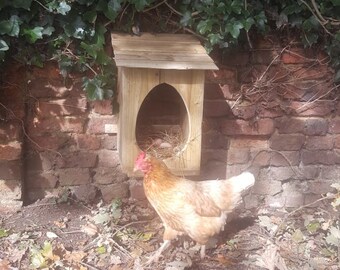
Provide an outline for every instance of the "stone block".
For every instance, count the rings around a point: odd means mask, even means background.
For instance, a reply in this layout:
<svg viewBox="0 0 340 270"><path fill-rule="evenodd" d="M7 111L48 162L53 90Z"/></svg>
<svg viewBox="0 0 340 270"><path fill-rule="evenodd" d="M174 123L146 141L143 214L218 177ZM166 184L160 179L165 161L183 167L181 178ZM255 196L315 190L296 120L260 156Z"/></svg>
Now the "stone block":
<svg viewBox="0 0 340 270"><path fill-rule="evenodd" d="M99 167L94 170L95 171L95 175L93 177L95 183L100 184L110 184L114 183L123 182L128 178L126 174L122 172L120 166L119 166L111 168L112 167Z"/></svg>
<svg viewBox="0 0 340 270"><path fill-rule="evenodd" d="M244 201L245 209L250 209L257 208L259 204L257 196L256 196L252 194L247 194L249 195L244 196L243 201Z"/></svg>
<svg viewBox="0 0 340 270"><path fill-rule="evenodd" d="M98 167L117 167L120 163L118 152L113 150L102 150L98 152Z"/></svg>
<svg viewBox="0 0 340 270"><path fill-rule="evenodd" d="M297 192L293 192L291 193L283 193L283 195L282 195L285 199L285 207L290 208L295 208L299 207L303 205L305 200L305 195Z"/></svg>
<svg viewBox="0 0 340 270"><path fill-rule="evenodd" d="M92 116L89 120L87 130L88 133L93 134L116 134L117 132L117 116L111 115L113 116Z"/></svg>
<svg viewBox="0 0 340 270"><path fill-rule="evenodd" d="M281 192L282 190L282 184L280 181L272 180L265 180L257 179L254 186L253 185L252 192L255 194L266 195L270 195L272 196Z"/></svg>
<svg viewBox="0 0 340 270"><path fill-rule="evenodd" d="M104 185L99 185L98 188L100 189L102 196L103 200L108 203L114 201L112 200L126 198L129 196L129 187L128 183L114 183L116 184Z"/></svg>
<svg viewBox="0 0 340 270"><path fill-rule="evenodd" d="M223 134L232 136L239 135L247 135L252 136L256 135L261 136L267 136L271 135L274 131L274 124L272 119L260 119L253 125L250 124L250 122L243 120L225 120L221 122L221 130Z"/></svg>
<svg viewBox="0 0 340 270"><path fill-rule="evenodd" d="M274 196L267 196L265 201L265 205L267 205L272 208L283 208L285 205L286 199L283 195L282 197L282 193Z"/></svg>
<svg viewBox="0 0 340 270"><path fill-rule="evenodd" d="M10 199L0 198L0 214L3 213L14 213L20 211L23 205L23 201L18 200L14 200Z"/></svg>
<svg viewBox="0 0 340 270"><path fill-rule="evenodd" d="M300 162L300 152L298 151L280 151L278 152L272 152L271 160L270 161L270 165L275 166L283 167L286 166L295 166L299 164Z"/></svg>
<svg viewBox="0 0 340 270"><path fill-rule="evenodd" d="M274 180L277 181L284 181L290 179L292 179L295 174L291 167L270 167L268 168L264 168L260 170L259 179L270 181Z"/></svg>
<svg viewBox="0 0 340 270"><path fill-rule="evenodd" d="M334 146L333 137L329 136L310 136L306 138L306 142L305 147L307 150L328 150L333 149Z"/></svg>
<svg viewBox="0 0 340 270"><path fill-rule="evenodd" d="M102 149L113 150L117 150L117 135L105 135L101 137L101 147Z"/></svg>
<svg viewBox="0 0 340 270"><path fill-rule="evenodd" d="M248 148L263 149L267 149L269 144L268 145L268 140L259 139L247 138L232 138L230 141L230 148Z"/></svg>
<svg viewBox="0 0 340 270"><path fill-rule="evenodd" d="M15 180L4 180L0 179L0 196L1 200L20 200L22 197L22 186L21 181Z"/></svg>
<svg viewBox="0 0 340 270"><path fill-rule="evenodd" d="M90 173L88 168L68 168L66 169L61 169L57 170L57 174L59 174L59 180L60 186L70 186L88 184L91 182L91 178Z"/></svg>
<svg viewBox="0 0 340 270"><path fill-rule="evenodd" d="M276 150L290 151L299 150L301 149L305 142L305 137L304 135L296 134L274 134L270 139L270 148Z"/></svg>
<svg viewBox="0 0 340 270"><path fill-rule="evenodd" d="M61 148L67 144L70 140L70 139L66 134L62 134L52 133L51 134L37 135L32 134L31 136L31 140L28 140L28 147L37 151L56 150L60 149Z"/></svg>
<svg viewBox="0 0 340 270"><path fill-rule="evenodd" d="M240 149L230 148L228 151L228 157L227 161L228 165L239 164L243 164L248 162L250 157L250 153L249 150L245 149Z"/></svg>
<svg viewBox="0 0 340 270"><path fill-rule="evenodd" d="M302 164L299 166L295 166L291 168L294 168L295 172L297 172L297 174L295 174L293 178L296 179L302 180L311 179L315 179L319 176L320 172L320 170L319 166L312 166L314 165L306 166Z"/></svg>
<svg viewBox="0 0 340 270"><path fill-rule="evenodd" d="M71 187L72 192L78 200L87 203L91 203L95 200L97 193L98 190L97 189L94 185L88 184L84 184L86 185L74 186L76 187Z"/></svg>
<svg viewBox="0 0 340 270"><path fill-rule="evenodd" d="M272 153L268 151L263 151L257 152L257 150L254 154L254 152L251 153L252 157L252 164L255 165L256 165L261 167L270 165L271 164L270 160L271 162Z"/></svg>
<svg viewBox="0 0 340 270"><path fill-rule="evenodd" d="M29 172L31 170L35 171L34 170L38 171L39 170L44 171L48 171L52 169L55 165L60 157L58 154L50 151L45 151L47 152L29 152L25 157L26 166Z"/></svg>
<svg viewBox="0 0 340 270"><path fill-rule="evenodd" d="M340 167L337 165L333 165L335 166L322 166L321 169L321 179L333 180L335 182L340 182Z"/></svg>
<svg viewBox="0 0 340 270"><path fill-rule="evenodd" d="M335 136L334 140L334 144L335 148L336 148L340 149L340 136L338 135L336 136Z"/></svg>
<svg viewBox="0 0 340 270"><path fill-rule="evenodd" d="M317 194L323 194L334 191L332 190L334 189L330 186L335 182L333 181L322 181L316 180L318 181L309 181L308 184L308 188L310 193Z"/></svg>
<svg viewBox="0 0 340 270"><path fill-rule="evenodd" d="M53 173L55 172L47 171L31 171L27 174L26 183L26 187L29 189L51 189L56 187L58 181L58 177Z"/></svg>
<svg viewBox="0 0 340 270"><path fill-rule="evenodd" d="M223 162L227 162L228 158L228 152L227 150L219 149L204 149L206 150L202 150L202 153L201 164L205 164L213 160Z"/></svg>
<svg viewBox="0 0 340 270"><path fill-rule="evenodd" d="M202 166L201 175L201 179L226 179L226 163L224 162L213 160L211 160Z"/></svg>
<svg viewBox="0 0 340 270"><path fill-rule="evenodd" d="M17 160L21 158L22 152L22 145L20 142L16 141L15 142L11 142L7 144L0 144L0 160Z"/></svg>

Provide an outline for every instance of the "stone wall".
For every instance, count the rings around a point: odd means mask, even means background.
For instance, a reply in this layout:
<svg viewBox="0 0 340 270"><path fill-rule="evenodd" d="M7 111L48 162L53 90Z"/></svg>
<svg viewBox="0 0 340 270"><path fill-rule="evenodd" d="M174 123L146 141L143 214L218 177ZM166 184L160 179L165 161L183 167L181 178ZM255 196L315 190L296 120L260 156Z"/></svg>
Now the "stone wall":
<svg viewBox="0 0 340 270"><path fill-rule="evenodd" d="M336 98L340 92L332 84L333 71L326 65L327 60L322 52L305 50L298 48L284 48L269 40L258 40L253 51L231 51L225 54L218 53L213 55L221 70L206 73L202 152L202 178L209 179L230 177L248 169L256 175L256 183L252 193L245 198L245 206L249 209L265 204L275 207L296 207L313 201L329 190L331 182L340 182L340 104ZM128 178L120 169L117 147L117 116L113 112L111 101L88 102L81 88L81 75L74 74L64 82L56 65L49 63L43 69L33 68L29 70L13 66L2 77L0 104L0 206L15 204L19 207L24 194L28 202L52 195L61 194L68 188L81 200L91 201L98 195L108 202L117 197L131 197L140 200L145 199L140 181Z"/></svg>

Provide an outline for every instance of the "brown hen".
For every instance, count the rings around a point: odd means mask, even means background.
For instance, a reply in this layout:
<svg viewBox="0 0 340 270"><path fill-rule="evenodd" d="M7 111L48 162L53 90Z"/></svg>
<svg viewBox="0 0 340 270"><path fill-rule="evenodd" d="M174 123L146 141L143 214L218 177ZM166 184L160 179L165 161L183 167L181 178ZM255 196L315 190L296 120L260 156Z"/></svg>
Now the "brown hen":
<svg viewBox="0 0 340 270"><path fill-rule="evenodd" d="M145 192L147 198L162 220L165 229L163 237L164 242L156 253L150 258L149 262L156 261L163 251L169 246L171 240L175 239L178 235L187 234L194 240L201 245L201 258L205 257L205 245L210 237L218 233L223 229L226 222L227 216L241 201L243 192L253 186L255 181L254 177L250 172L245 172L239 175L226 180L217 180L195 181L176 176L172 173L163 162L141 151L135 162L135 170L141 170L144 174L144 179L143 183Z"/></svg>

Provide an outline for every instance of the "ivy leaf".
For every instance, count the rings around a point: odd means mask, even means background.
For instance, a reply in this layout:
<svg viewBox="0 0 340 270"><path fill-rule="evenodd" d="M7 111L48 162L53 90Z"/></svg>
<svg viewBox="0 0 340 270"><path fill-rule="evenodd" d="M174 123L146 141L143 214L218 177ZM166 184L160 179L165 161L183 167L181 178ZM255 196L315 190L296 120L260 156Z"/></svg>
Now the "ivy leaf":
<svg viewBox="0 0 340 270"><path fill-rule="evenodd" d="M212 21L208 19L209 20L203 20L199 22L197 26L197 30L198 30L200 34L204 35L206 33L211 31L212 29Z"/></svg>
<svg viewBox="0 0 340 270"><path fill-rule="evenodd" d="M101 246L96 248L96 253L99 254L105 254L106 252L106 247L105 246Z"/></svg>
<svg viewBox="0 0 340 270"><path fill-rule="evenodd" d="M111 220L111 218L109 214L110 213L100 213L92 217L92 221L93 220L95 224L102 224L106 223Z"/></svg>
<svg viewBox="0 0 340 270"><path fill-rule="evenodd" d="M135 7L137 11L142 11L148 4L149 3L145 0L130 0L131 3L134 4Z"/></svg>
<svg viewBox="0 0 340 270"><path fill-rule="evenodd" d="M38 39L42 39L43 35L43 32L44 28L38 26L32 29L24 29L23 32L24 34L27 38L30 43L35 43Z"/></svg>
<svg viewBox="0 0 340 270"><path fill-rule="evenodd" d="M56 10L57 10L58 13L62 15L66 15L71 9L71 6L69 5L64 1L63 1L59 3L59 5Z"/></svg>
<svg viewBox="0 0 340 270"><path fill-rule="evenodd" d="M7 237L8 235L8 231L5 229L0 228L0 238Z"/></svg>
<svg viewBox="0 0 340 270"><path fill-rule="evenodd" d="M340 0L331 0L332 4L335 6L340 6Z"/></svg>
<svg viewBox="0 0 340 270"><path fill-rule="evenodd" d="M0 39L0 52L6 51L9 50L9 47L6 42L2 39ZM1 234L1 229L0 231L0 236Z"/></svg>
<svg viewBox="0 0 340 270"><path fill-rule="evenodd" d="M36 249L31 249L31 265L33 269L38 269L43 267L46 266L46 262L44 257L40 251Z"/></svg>
<svg viewBox="0 0 340 270"><path fill-rule="evenodd" d="M240 33L240 29L244 28L242 23L238 21L235 22L227 24L226 29L227 32L231 34L234 39L237 39Z"/></svg>
<svg viewBox="0 0 340 270"><path fill-rule="evenodd" d="M13 14L9 20L5 20L0 22L0 34L6 34L13 37L17 37L19 35L20 29L19 25L21 24L21 21L18 16L14 15Z"/></svg>
<svg viewBox="0 0 340 270"><path fill-rule="evenodd" d="M91 10L86 12L85 12L82 17L83 17L84 20L90 23L94 23L96 21L97 17L97 12L95 10Z"/></svg>
<svg viewBox="0 0 340 270"><path fill-rule="evenodd" d="M44 28L42 32L42 34L47 36L51 36L52 34L55 30L56 29L52 26L47 26L49 27Z"/></svg>
<svg viewBox="0 0 340 270"><path fill-rule="evenodd" d="M83 87L87 94L87 96L89 99L90 100L102 100L104 96L104 91L101 86L101 81L97 79L96 78L92 79L85 78L83 85ZM100 219L101 216L98 216L97 219ZM97 224L98 220L96 221L95 219L95 223ZM100 215L99 213L98 215Z"/></svg>
<svg viewBox="0 0 340 270"><path fill-rule="evenodd" d="M222 39L222 37L219 33L217 34L210 34L208 35L209 41L211 45L215 45L220 43Z"/></svg>
<svg viewBox="0 0 340 270"><path fill-rule="evenodd" d="M230 6L233 12L237 14L241 14L243 7L243 2L238 0L234 0L234 2L233 0Z"/></svg>
<svg viewBox="0 0 340 270"><path fill-rule="evenodd" d="M245 30L248 32L250 30L251 26L255 24L255 20L251 17L248 18L242 22Z"/></svg>

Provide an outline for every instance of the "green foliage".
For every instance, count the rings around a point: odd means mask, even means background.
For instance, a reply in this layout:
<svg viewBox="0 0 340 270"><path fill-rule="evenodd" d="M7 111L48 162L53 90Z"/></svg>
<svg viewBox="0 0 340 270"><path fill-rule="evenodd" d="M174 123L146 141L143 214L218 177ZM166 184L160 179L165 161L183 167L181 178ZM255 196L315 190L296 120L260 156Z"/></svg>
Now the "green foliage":
<svg viewBox="0 0 340 270"><path fill-rule="evenodd" d="M224 48L241 44L251 44L251 38L255 32L264 33L271 30L290 31L299 33L301 40L305 46L314 46L322 43L336 71L335 81L340 81L340 17L340 4L338 0L315 1L301 0L290 0L286 1L272 0L229 0L225 1L209 0L202 1L192 0L178 1L128 0L4 0L0 2L0 61L5 61L7 57L11 57L25 64L43 67L45 60L56 59L59 63L62 75L66 78L69 72L77 70L85 73L83 86L90 99L110 98L114 93L115 77L116 72L112 58L107 55L105 47L109 47L108 36L112 30L131 32L131 27L144 18L153 27L153 31L169 32L180 28L195 32L206 40L206 49L211 50L215 45Z"/></svg>

